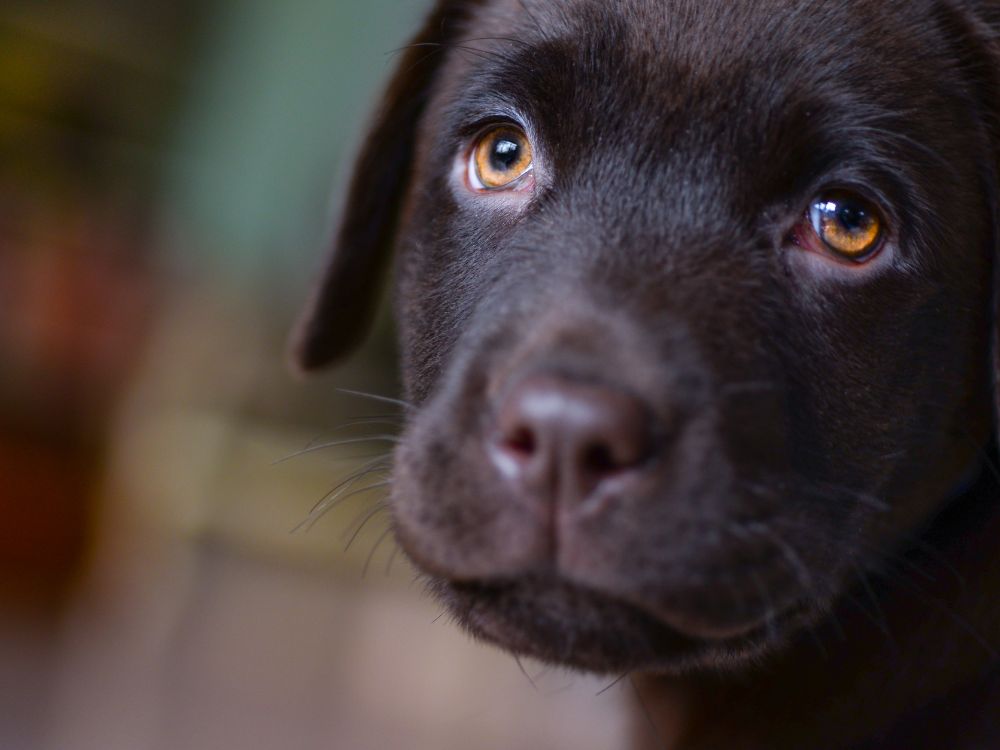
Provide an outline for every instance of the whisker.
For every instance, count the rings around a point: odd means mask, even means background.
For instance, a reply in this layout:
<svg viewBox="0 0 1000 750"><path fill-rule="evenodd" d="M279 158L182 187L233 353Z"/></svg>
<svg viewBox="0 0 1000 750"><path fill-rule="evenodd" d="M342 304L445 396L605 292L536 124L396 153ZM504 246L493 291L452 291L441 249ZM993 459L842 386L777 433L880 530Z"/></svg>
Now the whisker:
<svg viewBox="0 0 1000 750"><path fill-rule="evenodd" d="M345 548L344 553L348 552L360 535L363 530L369 522L379 514L387 510L388 506L384 502L380 502L366 515L352 535Z"/></svg>
<svg viewBox="0 0 1000 750"><path fill-rule="evenodd" d="M611 690L615 687L620 684L630 675L626 672L611 683L605 687L595 694L595 697L599 697L603 695Z"/></svg>
<svg viewBox="0 0 1000 750"><path fill-rule="evenodd" d="M435 52L454 49L470 53L484 60L498 60L502 62L508 62L508 57L496 52L458 43L424 42L417 42L392 51L393 53L422 48L434 48Z"/></svg>
<svg viewBox="0 0 1000 750"><path fill-rule="evenodd" d="M403 73L407 75L418 68L422 65L441 53L445 48L439 44L428 43L426 44L409 45L390 52L389 56L423 47L434 47L430 52L414 62Z"/></svg>
<svg viewBox="0 0 1000 750"><path fill-rule="evenodd" d="M400 546L397 544L394 548L387 562L384 573L387 578L391 575L393 565L397 557L401 550Z"/></svg>
<svg viewBox="0 0 1000 750"><path fill-rule="evenodd" d="M308 531L325 515L338 506L352 498L366 493L370 491L383 488L391 485L391 481L385 481L363 487L338 497L331 498L329 502L323 502L320 507L310 513L308 517L293 530L293 533L297 533L303 530ZM360 481L361 477L357 477L355 481Z"/></svg>
<svg viewBox="0 0 1000 750"><path fill-rule="evenodd" d="M798 582L803 591L816 595L822 593L808 567L792 544L785 539L774 529L761 522L753 522L729 527L735 533L742 531L760 536L773 545L785 561L786 565ZM809 625L806 629L825 660L830 658L829 652L814 626ZM832 611L827 619L841 641L847 641L847 635L842 625ZM769 607L774 606L761 580L757 585L762 588L762 592ZM773 623L769 622L768 626L770 635Z"/></svg>
<svg viewBox="0 0 1000 750"><path fill-rule="evenodd" d="M652 738L657 746L662 750L668 750L664 741L648 707L634 678L630 676L629 679L641 710L650 729Z"/></svg>
<svg viewBox="0 0 1000 750"><path fill-rule="evenodd" d="M337 425L333 431L338 431L352 427L366 425L379 424L393 426L399 426L403 419L402 415L390 414L374 415L356 418Z"/></svg>
<svg viewBox="0 0 1000 750"><path fill-rule="evenodd" d="M379 482L357 489L339 499L341 503L353 497L364 494L370 491L383 489L392 485L390 479L385 481ZM358 520L356 518L353 522L347 526L350 530Z"/></svg>
<svg viewBox="0 0 1000 750"><path fill-rule="evenodd" d="M513 654L513 657L521 673L529 683L533 689L537 691L538 687L535 681L531 677L524 666L519 654Z"/></svg>
<svg viewBox="0 0 1000 750"><path fill-rule="evenodd" d="M953 177L959 176L955 166L939 152L894 128L891 122L886 123L860 124L851 125L847 130L862 137L873 137L882 144L904 149L908 148L917 151Z"/></svg>
<svg viewBox="0 0 1000 750"><path fill-rule="evenodd" d="M852 499L878 513L886 513L892 510L891 504L872 494L850 488L844 485L826 484L809 481L801 477L799 482L794 485L795 490L823 499Z"/></svg>
<svg viewBox="0 0 1000 750"><path fill-rule="evenodd" d="M368 571L372 561L378 549L384 541L392 532L391 525L382 533L374 545L367 558L362 573L362 580L364 580L367 576Z"/></svg>
<svg viewBox="0 0 1000 750"><path fill-rule="evenodd" d="M524 0L518 0L520 7L527 16L533 23L537 30L544 39L548 39L548 34L545 29L531 10L527 6Z"/></svg>
<svg viewBox="0 0 1000 750"><path fill-rule="evenodd" d="M339 440L311 446L271 463L273 467L306 455L338 447L350 445L362 444L368 442L388 442L394 444L399 442L399 436L383 434L385 435L377 435Z"/></svg>
<svg viewBox="0 0 1000 750"><path fill-rule="evenodd" d="M326 504L336 499L341 491L346 489L355 484L362 478L379 470L389 468L388 458L384 456L379 457L366 463L346 477L320 499L313 507L310 511L311 514L316 512Z"/></svg>
<svg viewBox="0 0 1000 750"><path fill-rule="evenodd" d="M409 411L415 410L415 406L403 400L391 397L354 390L352 389L338 388L337 390L342 393L353 396L372 400L397 406Z"/></svg>
<svg viewBox="0 0 1000 750"><path fill-rule="evenodd" d="M791 544L781 537L777 532L761 522L751 522L737 527L749 533L761 536L777 548L802 588L807 591L815 591L815 582L807 566Z"/></svg>
<svg viewBox="0 0 1000 750"><path fill-rule="evenodd" d="M502 42L518 45L530 50L536 50L538 46L526 40L503 36L491 36L485 37L463 38L459 40L463 44L471 42L487 42L491 41Z"/></svg>

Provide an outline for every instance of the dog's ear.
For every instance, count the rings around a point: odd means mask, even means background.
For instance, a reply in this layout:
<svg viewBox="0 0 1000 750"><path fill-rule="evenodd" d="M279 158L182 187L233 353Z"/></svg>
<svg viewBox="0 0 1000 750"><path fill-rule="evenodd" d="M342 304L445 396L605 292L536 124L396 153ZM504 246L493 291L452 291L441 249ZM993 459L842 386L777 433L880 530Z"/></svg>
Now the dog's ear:
<svg viewBox="0 0 1000 750"><path fill-rule="evenodd" d="M292 336L292 364L303 373L329 365L353 351L365 338L376 309L395 238L397 221L408 187L417 128L437 71L446 55L444 49L472 3L459 0L439 0L426 23L404 52L357 158L339 223L334 232L322 275Z"/></svg>

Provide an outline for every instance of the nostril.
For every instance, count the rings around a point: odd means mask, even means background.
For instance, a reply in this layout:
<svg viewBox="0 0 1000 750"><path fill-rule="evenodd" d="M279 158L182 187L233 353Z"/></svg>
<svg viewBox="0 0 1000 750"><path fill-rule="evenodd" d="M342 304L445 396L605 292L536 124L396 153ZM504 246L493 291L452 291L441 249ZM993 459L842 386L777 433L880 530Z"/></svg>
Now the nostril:
<svg viewBox="0 0 1000 750"><path fill-rule="evenodd" d="M591 444L584 451L582 457L582 464L588 472L595 475L608 475L628 467L618 462L612 450L607 444Z"/></svg>
<svg viewBox="0 0 1000 750"><path fill-rule="evenodd" d="M520 427L514 429L509 435L505 436L502 442L503 447L510 453L523 460L530 458L537 451L537 439L535 433L528 427Z"/></svg>

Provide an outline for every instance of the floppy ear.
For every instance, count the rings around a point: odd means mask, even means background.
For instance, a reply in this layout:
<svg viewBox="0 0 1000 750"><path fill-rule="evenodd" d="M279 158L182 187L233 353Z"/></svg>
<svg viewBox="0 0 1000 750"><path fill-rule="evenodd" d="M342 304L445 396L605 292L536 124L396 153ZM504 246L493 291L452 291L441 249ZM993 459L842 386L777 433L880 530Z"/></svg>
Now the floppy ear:
<svg viewBox="0 0 1000 750"><path fill-rule="evenodd" d="M406 49L356 161L346 199L321 277L293 334L291 354L294 366L302 372L324 367L349 354L362 342L370 327L395 238L398 215L407 192L417 128L438 68L445 56L443 48L464 16L462 10L473 3L460 0L440 0L419 34Z"/></svg>

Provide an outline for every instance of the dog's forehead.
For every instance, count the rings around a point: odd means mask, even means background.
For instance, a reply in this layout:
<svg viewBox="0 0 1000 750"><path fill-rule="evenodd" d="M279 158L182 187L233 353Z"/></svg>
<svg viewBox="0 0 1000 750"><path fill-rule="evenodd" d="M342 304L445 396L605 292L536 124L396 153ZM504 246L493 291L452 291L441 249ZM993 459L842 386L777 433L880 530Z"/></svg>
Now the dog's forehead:
<svg viewBox="0 0 1000 750"><path fill-rule="evenodd" d="M654 140L664 133L656 120L680 113L693 128L703 120L729 135L753 136L741 129L748 122L760 123L760 136L803 123L778 121L791 110L787 104L827 106L821 113L830 130L839 127L838 118L861 118L896 112L933 109L939 103L934 97L954 86L942 42L942 26L933 13L934 0L845 0L833 4L806 0L630 0L489 0L473 5L443 78L452 100L479 93L511 98L513 111L520 110L518 97L554 116L617 112L652 115L647 134ZM633 120L628 131L630 138L642 137ZM593 119L585 118L589 134L598 135ZM620 130L612 118L608 135ZM748 140L742 146L763 146ZM564 119L558 128L573 125Z"/></svg>
<svg viewBox="0 0 1000 750"><path fill-rule="evenodd" d="M471 36L483 41L518 40L531 43L561 39L580 45L610 36L624 48L652 52L663 57L711 67L712 62L751 61L761 65L771 58L797 49L817 60L834 59L861 45L866 53L878 51L903 58L919 49L918 37L922 36L935 0L842 0L833 4L808 0L615 0L487 0L475 4L470 19Z"/></svg>
<svg viewBox="0 0 1000 750"><path fill-rule="evenodd" d="M547 84L555 107L572 92L579 103L586 105L588 87L594 90L589 99L610 105L617 96L623 106L697 109L730 110L728 104L738 99L742 108L771 107L789 95L801 99L813 92L829 100L866 98L871 107L907 108L946 77L948 65L933 58L940 51L941 23L933 11L937 0L845 0L827 4L812 0L561 0L485 0L468 18L465 62L481 70L502 66L504 60L520 59L509 79L517 85L534 78ZM692 94L702 98L692 107Z"/></svg>

